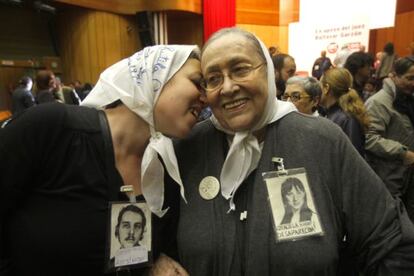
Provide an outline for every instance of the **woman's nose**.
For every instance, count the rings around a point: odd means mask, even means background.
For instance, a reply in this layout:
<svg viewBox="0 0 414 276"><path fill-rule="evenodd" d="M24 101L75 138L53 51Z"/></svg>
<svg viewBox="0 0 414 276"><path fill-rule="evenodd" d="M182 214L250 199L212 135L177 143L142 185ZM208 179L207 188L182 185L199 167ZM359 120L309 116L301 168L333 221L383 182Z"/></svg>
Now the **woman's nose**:
<svg viewBox="0 0 414 276"><path fill-rule="evenodd" d="M223 78L223 84L221 90L221 94L225 95L229 95L233 93L235 90L237 86L234 82L228 75L224 75Z"/></svg>

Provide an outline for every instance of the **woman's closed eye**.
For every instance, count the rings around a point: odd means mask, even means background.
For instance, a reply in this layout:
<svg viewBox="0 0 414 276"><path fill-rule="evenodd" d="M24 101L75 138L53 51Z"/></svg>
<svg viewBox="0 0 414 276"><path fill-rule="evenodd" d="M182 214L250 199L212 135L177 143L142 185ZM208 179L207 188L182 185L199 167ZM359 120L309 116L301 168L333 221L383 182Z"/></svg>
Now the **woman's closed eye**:
<svg viewBox="0 0 414 276"><path fill-rule="evenodd" d="M212 85L212 86L220 84L222 77L223 77L222 74L218 73L214 74L212 74L207 76L206 81L207 85Z"/></svg>

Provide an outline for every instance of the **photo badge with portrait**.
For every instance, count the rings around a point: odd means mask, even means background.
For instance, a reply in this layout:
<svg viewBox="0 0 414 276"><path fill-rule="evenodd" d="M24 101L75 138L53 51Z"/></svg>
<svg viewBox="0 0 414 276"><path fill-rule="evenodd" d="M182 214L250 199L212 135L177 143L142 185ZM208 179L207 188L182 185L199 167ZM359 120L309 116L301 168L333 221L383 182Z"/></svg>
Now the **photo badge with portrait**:
<svg viewBox="0 0 414 276"><path fill-rule="evenodd" d="M304 168L294 169L284 171L284 173L274 172L268 172L263 174L269 197L269 205L271 210L276 238L276 242L303 239L312 236L319 235L323 235L323 230L319 216L309 184L307 179L306 172Z"/></svg>
<svg viewBox="0 0 414 276"><path fill-rule="evenodd" d="M108 234L106 256L106 272L111 272L147 266L152 263L152 224L151 213L146 203L142 202L130 203L132 202L111 202L109 210Z"/></svg>

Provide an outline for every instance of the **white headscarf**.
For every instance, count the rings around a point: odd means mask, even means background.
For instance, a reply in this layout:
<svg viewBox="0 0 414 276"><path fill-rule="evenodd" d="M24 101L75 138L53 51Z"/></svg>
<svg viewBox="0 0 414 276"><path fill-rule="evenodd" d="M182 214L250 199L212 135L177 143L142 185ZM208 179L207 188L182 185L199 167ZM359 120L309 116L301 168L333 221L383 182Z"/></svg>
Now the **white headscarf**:
<svg viewBox="0 0 414 276"><path fill-rule="evenodd" d="M235 210L235 206L233 197L241 184L248 176L251 172L257 168L261 155L261 149L257 139L252 133L277 120L289 113L297 110L295 106L290 102L278 101L276 97L276 89L273 63L267 48L260 39L256 37L260 44L262 50L266 59L267 67L268 93L268 98L263 113L262 117L258 123L249 131L237 132L235 133L227 129L223 128L214 115L210 119L216 128L230 135L234 136L220 174L221 192L222 196L230 200L230 210Z"/></svg>
<svg viewBox="0 0 414 276"><path fill-rule="evenodd" d="M192 51L199 51L197 45L159 45L157 46L147 47L131 56L109 67L101 74L97 84L82 103L82 105L93 107L102 107L119 100L149 124L151 136L150 141L144 152L141 167L141 184L143 195L151 211L160 217L169 209L162 210L164 198L164 169L161 162L158 158L159 153L170 175L180 186L181 197L186 201L176 158L171 139L154 129L153 109L161 92L163 87L168 81L184 64Z"/></svg>

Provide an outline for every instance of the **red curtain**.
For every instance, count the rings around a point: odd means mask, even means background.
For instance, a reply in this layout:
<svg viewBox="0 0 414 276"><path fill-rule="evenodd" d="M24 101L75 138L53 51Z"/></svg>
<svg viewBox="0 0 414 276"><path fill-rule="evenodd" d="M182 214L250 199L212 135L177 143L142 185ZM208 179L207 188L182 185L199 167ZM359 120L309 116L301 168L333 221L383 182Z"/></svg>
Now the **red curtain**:
<svg viewBox="0 0 414 276"><path fill-rule="evenodd" d="M211 34L222 28L227 27L231 27L235 26L236 0L203 0L203 10L204 32L204 41L207 41Z"/></svg>

